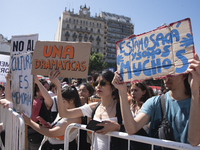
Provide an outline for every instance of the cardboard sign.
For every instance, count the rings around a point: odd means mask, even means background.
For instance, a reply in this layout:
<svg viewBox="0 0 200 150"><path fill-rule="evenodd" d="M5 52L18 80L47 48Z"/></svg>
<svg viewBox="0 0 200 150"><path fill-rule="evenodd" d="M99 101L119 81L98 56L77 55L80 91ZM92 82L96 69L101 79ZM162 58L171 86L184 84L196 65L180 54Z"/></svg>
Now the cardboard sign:
<svg viewBox="0 0 200 150"><path fill-rule="evenodd" d="M31 73L34 75L41 75L48 76L50 70L59 70L61 74L60 73L60 77L77 78L87 78L88 72L89 60L91 45L91 43L79 43L59 42L47 42L37 41L36 43L35 50L33 56L33 60L32 64L33 64Z"/></svg>
<svg viewBox="0 0 200 150"><path fill-rule="evenodd" d="M29 52L33 52L34 50L35 43L38 39L38 34L32 34L28 35L24 35L12 36L11 43L12 47L11 45L11 51L10 55L12 56L13 55Z"/></svg>
<svg viewBox="0 0 200 150"><path fill-rule="evenodd" d="M11 86L12 90L12 96L13 106L16 110L18 112L23 112L29 117L31 117L32 109L33 88L33 76L31 75L32 59L32 52L30 52L28 53L20 54L11 56L10 67L12 75L12 82Z"/></svg>
<svg viewBox="0 0 200 150"><path fill-rule="evenodd" d="M5 74L6 76L7 71L9 71L9 64L10 56L8 55L4 55L0 54L0 82L6 83Z"/></svg>
<svg viewBox="0 0 200 150"><path fill-rule="evenodd" d="M190 19L189 18L173 23L172 23L167 26L165 25L158 28L152 31L138 35L133 35L125 39L116 42L117 46L117 69L121 74L121 76L125 82L130 82L138 80L142 80L154 77L154 78L169 75L167 74L174 75L185 73L188 67L188 60L193 59L194 57L194 46L192 33Z"/></svg>

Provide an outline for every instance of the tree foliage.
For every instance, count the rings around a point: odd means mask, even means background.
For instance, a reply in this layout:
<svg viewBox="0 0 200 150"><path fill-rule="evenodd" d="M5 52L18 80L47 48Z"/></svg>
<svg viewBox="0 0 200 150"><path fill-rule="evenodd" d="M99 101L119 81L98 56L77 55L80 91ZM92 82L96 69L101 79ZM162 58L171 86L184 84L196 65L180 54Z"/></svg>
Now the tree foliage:
<svg viewBox="0 0 200 150"><path fill-rule="evenodd" d="M98 53L94 52L91 52L90 56L89 65L89 69L88 74L92 74L94 72L100 72L105 69L109 67L108 66L104 61L104 57L103 54Z"/></svg>

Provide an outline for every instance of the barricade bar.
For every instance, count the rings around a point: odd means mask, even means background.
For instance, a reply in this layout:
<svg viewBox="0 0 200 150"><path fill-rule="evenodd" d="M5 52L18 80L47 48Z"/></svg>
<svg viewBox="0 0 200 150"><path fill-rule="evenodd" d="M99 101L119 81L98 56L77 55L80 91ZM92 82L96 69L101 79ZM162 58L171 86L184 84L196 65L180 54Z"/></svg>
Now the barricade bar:
<svg viewBox="0 0 200 150"><path fill-rule="evenodd" d="M108 135L110 137L115 137L125 139L127 139L129 144L130 144L130 141L134 141L148 144L152 145L152 149L154 145L159 146L175 149L184 150L200 150L200 146L192 146L189 144L188 144L177 142L166 140L164 140L148 137L136 135L128 135L127 133L114 131L115 132L110 132L105 135ZM64 142L64 150L68 150L69 144L69 135L70 131L72 128L76 128L80 130L92 131L87 129L86 130L86 125L79 124L73 123L69 125L68 125L67 129L66 127ZM79 143L76 144L79 145ZM129 147L128 150L130 147L129 145ZM92 132L94 132L93 130ZM109 142L110 144L110 141ZM110 149L110 146L109 147Z"/></svg>

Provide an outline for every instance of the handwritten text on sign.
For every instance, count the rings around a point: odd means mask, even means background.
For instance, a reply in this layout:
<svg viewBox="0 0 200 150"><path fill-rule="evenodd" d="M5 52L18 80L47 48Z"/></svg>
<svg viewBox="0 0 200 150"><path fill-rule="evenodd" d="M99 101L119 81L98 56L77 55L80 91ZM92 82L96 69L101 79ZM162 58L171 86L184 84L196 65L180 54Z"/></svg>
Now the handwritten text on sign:
<svg viewBox="0 0 200 150"><path fill-rule="evenodd" d="M136 80L141 80L152 77L157 77L164 76L168 74L179 74L183 73L187 70L188 66L188 60L193 59L194 53L194 47L192 33L191 28L190 19L186 19L171 24L167 26L160 27L155 30L139 35L135 35L131 36L126 39L117 42L117 61L118 71L120 71L122 77L125 82L130 82Z"/></svg>
<svg viewBox="0 0 200 150"><path fill-rule="evenodd" d="M28 35L22 35L12 36L11 42L12 46L11 51L11 55L23 53L29 52L33 52L34 51L35 43L38 39L38 34L32 34Z"/></svg>
<svg viewBox="0 0 200 150"><path fill-rule="evenodd" d="M51 69L60 70L61 74L61 77L72 77L76 78L87 77L88 67L89 63L89 59L91 44L89 43L77 43L57 42L42 42L38 41L37 43L36 41L36 45L33 57L33 63L32 74L47 75Z"/></svg>
<svg viewBox="0 0 200 150"><path fill-rule="evenodd" d="M0 54L0 82L2 82L6 83L5 74L6 76L7 71L9 71L9 64L10 56L8 55L4 55Z"/></svg>
<svg viewBox="0 0 200 150"><path fill-rule="evenodd" d="M14 55L11 57L11 63L12 81L12 99L14 106L15 109L20 112L24 112L27 116L31 117L32 108L33 86L33 76L31 75L32 59L32 53L26 53L22 54Z"/></svg>

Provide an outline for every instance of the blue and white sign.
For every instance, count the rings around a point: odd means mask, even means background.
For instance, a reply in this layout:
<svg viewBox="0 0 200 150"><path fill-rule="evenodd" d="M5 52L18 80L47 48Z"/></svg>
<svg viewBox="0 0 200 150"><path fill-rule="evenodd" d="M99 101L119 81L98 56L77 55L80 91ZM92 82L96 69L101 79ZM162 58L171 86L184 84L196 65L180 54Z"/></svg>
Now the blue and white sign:
<svg viewBox="0 0 200 150"><path fill-rule="evenodd" d="M192 33L190 19L188 18L183 20L173 23L159 27L152 31L138 35L133 35L125 39L116 42L117 46L117 69L121 74L121 76L125 82L131 82L137 80L142 80L154 77L154 78L168 75L168 74L172 75L185 73L188 67L188 60L193 59L194 57L194 46Z"/></svg>
<svg viewBox="0 0 200 150"><path fill-rule="evenodd" d="M28 117L31 117L32 112L32 108L33 90L33 76L31 75L32 61L32 52L28 52L30 53L25 53L11 56L10 67L12 75L12 86L11 84L12 92L12 96L13 106L16 110L17 112L21 112L25 113Z"/></svg>

